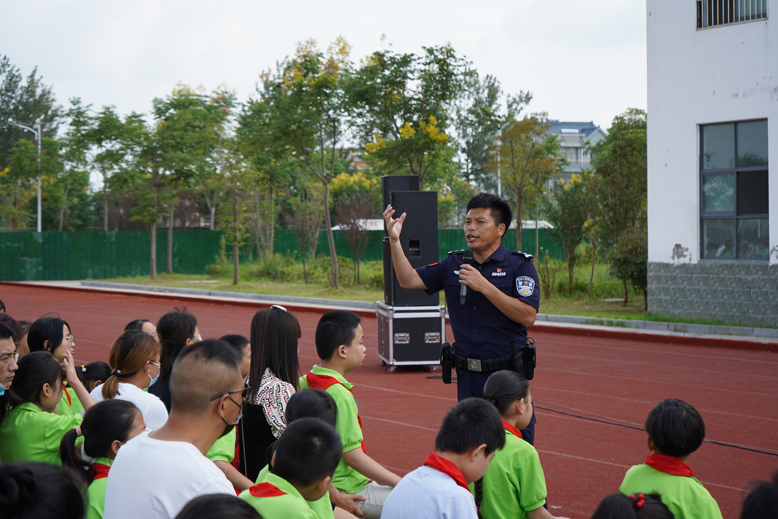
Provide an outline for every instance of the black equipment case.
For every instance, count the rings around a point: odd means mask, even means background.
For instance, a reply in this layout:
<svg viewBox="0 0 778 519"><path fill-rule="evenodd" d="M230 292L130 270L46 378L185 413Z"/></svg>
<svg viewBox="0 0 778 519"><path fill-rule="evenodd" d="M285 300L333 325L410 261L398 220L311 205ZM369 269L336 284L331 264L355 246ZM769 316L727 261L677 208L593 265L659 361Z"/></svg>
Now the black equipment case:
<svg viewBox="0 0 778 519"><path fill-rule="evenodd" d="M446 342L445 315L445 306L424 306L394 307L377 301L378 355L384 365L389 365L389 373L393 373L398 365L427 365L434 372L440 364L440 352L442 344Z"/></svg>

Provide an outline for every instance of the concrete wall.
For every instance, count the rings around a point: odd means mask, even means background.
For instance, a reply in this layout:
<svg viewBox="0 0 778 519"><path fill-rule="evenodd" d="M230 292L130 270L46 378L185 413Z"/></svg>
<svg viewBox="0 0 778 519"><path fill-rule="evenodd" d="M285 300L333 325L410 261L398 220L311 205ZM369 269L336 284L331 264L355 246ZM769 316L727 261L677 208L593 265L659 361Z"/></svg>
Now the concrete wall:
<svg viewBox="0 0 778 519"><path fill-rule="evenodd" d="M696 30L696 1L647 0L648 92L648 219L649 311L682 316L719 314L732 320L742 320L750 315L756 303L759 313L754 316L771 315L774 325L778 317L778 299L768 294L756 295L746 303L729 307L729 311L720 311L722 301L727 301L727 291L749 287L752 279L775 276L778 271L766 263L701 260L700 217L699 125L754 119L768 119L770 247L778 246L778 25L778 0L770 0L767 20ZM682 265L673 268L672 250L677 243L688 249ZM770 257L771 265L778 265L778 253Z"/></svg>

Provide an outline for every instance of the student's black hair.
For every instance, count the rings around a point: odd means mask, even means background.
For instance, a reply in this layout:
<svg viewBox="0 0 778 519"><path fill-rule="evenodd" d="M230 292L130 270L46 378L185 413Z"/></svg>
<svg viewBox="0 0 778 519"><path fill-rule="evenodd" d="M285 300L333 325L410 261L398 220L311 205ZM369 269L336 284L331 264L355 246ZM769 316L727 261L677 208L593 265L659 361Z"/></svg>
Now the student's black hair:
<svg viewBox="0 0 778 519"><path fill-rule="evenodd" d="M174 519L262 519L256 509L247 502L233 495L219 494L202 495L190 501L178 514Z"/></svg>
<svg viewBox="0 0 778 519"><path fill-rule="evenodd" d="M27 339L30 352L39 351L44 351L53 352L62 342L64 338L63 329L63 325L67 325L72 335L73 331L72 328L67 322L60 318L48 316L49 317L42 317L33 322L29 330ZM46 347L46 341L50 344Z"/></svg>
<svg viewBox="0 0 778 519"><path fill-rule="evenodd" d="M2 300L0 300L0 312L6 313L6 308Z"/></svg>
<svg viewBox="0 0 778 519"><path fill-rule="evenodd" d="M59 362L47 351L37 351L30 353L19 359L18 366L12 386L6 392L8 402L11 407L27 402L39 405L41 388L47 383L55 389L62 380L62 372Z"/></svg>
<svg viewBox="0 0 778 519"><path fill-rule="evenodd" d="M645 423L645 430L661 454L676 457L686 456L694 452L702 445L705 435L705 426L702 418L696 409L684 401L677 399L665 399L657 404L655 408L650 412Z"/></svg>
<svg viewBox="0 0 778 519"><path fill-rule="evenodd" d="M99 402L86 411L81 426L81 430L84 436L84 452L91 458L109 457L112 443L117 440L123 443L127 443L129 434L140 411L133 403L125 400L112 399ZM62 465L73 469L82 476L86 484L91 484L95 474L95 469L93 464L81 458L76 452L75 442L78 436L77 429L72 429L65 434L60 443L59 452Z"/></svg>
<svg viewBox="0 0 778 519"><path fill-rule="evenodd" d="M13 318L9 318L15 323L14 327L10 322L6 321L0 317L0 339L11 339L15 344L19 334L18 328L19 328L18 323ZM0 316L4 316L11 317L6 314L0 314Z"/></svg>
<svg viewBox="0 0 778 519"><path fill-rule="evenodd" d="M246 337L239 334L228 334L219 338L219 340L226 342L242 355L245 347L250 346L250 340Z"/></svg>
<svg viewBox="0 0 778 519"><path fill-rule="evenodd" d="M124 331L136 330L137 331L142 331L143 323L152 322L147 319L135 319L127 324L124 329Z"/></svg>
<svg viewBox="0 0 778 519"><path fill-rule="evenodd" d="M513 404L517 401L523 399L527 399L530 391L529 383L526 378L519 374L508 370L502 370L493 373L489 376L484 387L483 398L496 407L501 416L505 416Z"/></svg>
<svg viewBox="0 0 778 519"><path fill-rule="evenodd" d="M251 365L249 375L249 398L252 402L257 396L262 378L267 367L280 380L298 388L300 372L298 353L298 342L301 335L301 328L298 320L294 315L278 306L274 306L256 312L252 319L250 331L251 341Z"/></svg>
<svg viewBox="0 0 778 519"><path fill-rule="evenodd" d="M162 316L157 324L157 331L159 340L163 347L160 362L160 371L159 378L163 380L169 377L178 355L185 346L188 339L194 338L195 331L197 327L197 318L188 312L185 306L175 307L173 312L166 313Z"/></svg>
<svg viewBox="0 0 778 519"><path fill-rule="evenodd" d="M602 500L591 518L592 519L675 519L668 507L661 502L660 496L652 494L651 495L635 494L628 496L616 493L608 496Z"/></svg>
<svg viewBox="0 0 778 519"><path fill-rule="evenodd" d="M744 501L740 519L773 519L778 518L778 472L776 472L771 482L762 481L749 485L749 491L747 496Z"/></svg>
<svg viewBox="0 0 778 519"><path fill-rule="evenodd" d="M316 418L300 418L287 425L277 444L273 473L291 483L306 487L313 485L325 477L332 477L342 455L342 442L334 427Z"/></svg>
<svg viewBox="0 0 778 519"><path fill-rule="evenodd" d="M468 213L471 209L486 208L491 209L491 215L495 221L495 225L505 224L507 230L510 226L512 219L512 212L509 203L498 195L483 192L472 197L468 202L466 209Z"/></svg>
<svg viewBox="0 0 778 519"><path fill-rule="evenodd" d="M468 452L482 444L486 444L485 454L490 454L505 445L505 431L499 413L495 406L480 398L469 398L459 402L449 410L444 419L435 441L436 450L443 452L452 452L456 454L464 454Z"/></svg>
<svg viewBox="0 0 778 519"><path fill-rule="evenodd" d="M316 418L321 420L331 426L336 428L337 420L337 405L331 395L325 391L320 389L304 389L294 393L290 398L285 409L285 417L288 424L302 418ZM266 463L272 468L272 457L277 445L277 440L268 447L266 454Z"/></svg>
<svg viewBox="0 0 778 519"><path fill-rule="evenodd" d="M80 478L70 469L44 463L5 463L0 466L0 507L3 519L82 519L85 515L85 505Z"/></svg>
<svg viewBox="0 0 778 519"><path fill-rule="evenodd" d="M317 353L320 359L325 360L330 360L337 349L340 345L350 345L356 335L356 328L361 323L361 318L352 312L343 310L335 310L324 314L319 321L315 335L315 341Z"/></svg>
<svg viewBox="0 0 778 519"><path fill-rule="evenodd" d="M16 340L17 332L4 322L0 321L0 339L11 339L14 343L15 347L17 345ZM7 410L7 404L5 395L0 395L0 424L5 417ZM5 316L8 314L0 314L0 316Z"/></svg>
<svg viewBox="0 0 778 519"><path fill-rule="evenodd" d="M110 376L112 371L110 367L107 363L100 361L96 361L79 366L76 366L76 372L79 379L84 386L88 388L88 382L95 381L105 382Z"/></svg>

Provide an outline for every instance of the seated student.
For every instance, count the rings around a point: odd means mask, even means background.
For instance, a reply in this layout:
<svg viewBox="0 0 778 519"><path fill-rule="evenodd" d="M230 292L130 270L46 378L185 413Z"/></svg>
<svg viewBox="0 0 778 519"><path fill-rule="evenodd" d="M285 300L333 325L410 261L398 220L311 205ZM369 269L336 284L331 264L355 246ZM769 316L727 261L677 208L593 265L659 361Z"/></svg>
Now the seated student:
<svg viewBox="0 0 778 519"><path fill-rule="evenodd" d="M497 452L481 482L476 482L475 487L476 505L480 507L481 516L485 519L527 518L534 519L555 519L545 507L547 493L544 475L537 452L533 446L522 439L521 431L527 427L533 415L532 397L528 380L514 371L503 370L492 373L487 380L484 389L483 398L497 408L506 432L506 446Z"/></svg>
<svg viewBox="0 0 778 519"><path fill-rule="evenodd" d="M262 519L256 510L249 504L245 501L235 496L230 496L222 494L208 494L196 498L189 502L176 517L175 519Z"/></svg>
<svg viewBox="0 0 778 519"><path fill-rule="evenodd" d="M619 490L623 495L638 494L658 494L663 502L670 510L676 519L714 519L722 517L717 503L703 486L693 475L691 468L687 465L690 455L702 445L705 434L704 422L697 410L686 402L676 399L667 399L660 402L649 414L645 424L645 429L648 434L647 443L650 453L644 464L631 467L626 473Z"/></svg>
<svg viewBox="0 0 778 519"><path fill-rule="evenodd" d="M15 374L18 369L18 351L15 343L16 335L15 331L5 323L0 322L0 423L2 423L7 411L7 402L5 393L12 385Z"/></svg>
<svg viewBox="0 0 778 519"><path fill-rule="evenodd" d="M661 501L659 497L655 495L633 494L626 496L618 494L612 494L603 499L590 519L674 519L672 514L669 510Z"/></svg>
<svg viewBox="0 0 778 519"><path fill-rule="evenodd" d="M337 406L333 398L325 391L318 389L304 389L292 395L286 409L286 417L287 423L291 423L300 418L316 418L335 428L337 423ZM334 518L345 519L355 517L350 512L357 512L358 508L354 505L354 501L364 500L364 497L341 493L337 488L331 486L328 494L317 501L308 503L319 519L330 519ZM268 450L268 463L260 472L256 482L262 482L268 473L272 471L272 456L275 451L276 441Z"/></svg>
<svg viewBox="0 0 778 519"><path fill-rule="evenodd" d="M122 333L112 344L109 354L109 362L113 370L105 382L92 390L91 395L97 402L115 398L130 401L141 411L147 430L152 431L161 428L168 420L168 412L161 400L156 396L143 390L153 386L160 374L160 343L147 333L131 330Z"/></svg>
<svg viewBox="0 0 778 519"><path fill-rule="evenodd" d="M353 385L345 379L345 374L359 367L364 359L363 331L358 316L349 311L337 310L324 314L317 325L315 340L317 352L322 365L315 365L309 373L300 378L300 388L324 389L332 396L338 407L337 430L343 442L343 455L333 478L333 485L342 492L364 496L366 500L355 503L368 519L380 517L383 504L392 488L400 482L400 477L383 467L367 455L355 398L352 392Z"/></svg>
<svg viewBox="0 0 778 519"><path fill-rule="evenodd" d="M28 341L28 334L32 323L24 320L18 321L21 331L17 343L18 350L20 358L30 352Z"/></svg>
<svg viewBox="0 0 778 519"><path fill-rule="evenodd" d="M0 465L0 509L3 519L83 519L85 511L85 502L80 490L81 480L72 470L45 463L5 463Z"/></svg>
<svg viewBox="0 0 778 519"><path fill-rule="evenodd" d="M778 517L778 471L771 482L760 481L755 485L750 485L749 491L742 508L741 519L774 519Z"/></svg>
<svg viewBox="0 0 778 519"><path fill-rule="evenodd" d="M190 500L201 495L216 493L234 495L233 487L224 475L205 455L217 439L235 426L241 418L243 396L246 390L238 366L239 356L229 345L217 340L205 340L182 350L175 362L170 379L171 409L168 420L163 427L149 433L144 432L120 449L110 471L106 492L105 515L107 519L158 519L175 517Z"/></svg>
<svg viewBox="0 0 778 519"><path fill-rule="evenodd" d="M75 341L69 324L60 318L50 316L40 318L33 322L28 333L27 340L30 351L46 351L52 354L57 361L62 363L65 357L64 352L69 351L72 357L75 358ZM63 381L64 394L57 407L56 414L65 415L81 414L83 407L67 377Z"/></svg>
<svg viewBox="0 0 778 519"><path fill-rule="evenodd" d="M382 519L416 518L435 519L442 517L476 519L477 513L474 499L467 485L480 479L487 470L496 450L505 446L505 431L498 412L494 406L479 398L468 398L457 403L446 415L435 441L435 451L426 458L423 466L407 474L391 493L384 504Z"/></svg>
<svg viewBox="0 0 778 519"><path fill-rule="evenodd" d="M278 441L272 462L274 471L266 475L263 481L243 492L239 497L245 500L255 508L264 519L318 519L317 515L308 502L315 502L327 495L332 482L332 477L341 457L342 445L340 438L333 427L315 418L301 418L288 425Z"/></svg>
<svg viewBox="0 0 778 519"><path fill-rule="evenodd" d="M147 319L137 319L132 321L125 326L124 331L136 330L144 332L152 336L154 339L159 340L157 331L157 327Z"/></svg>
<svg viewBox="0 0 778 519"><path fill-rule="evenodd" d="M86 411L81 426L81 433L84 438L83 448L86 455L94 459L94 463L82 459L74 446L79 431L74 429L65 434L60 445L60 455L63 467L69 467L81 475L88 486L88 505L86 519L102 519L104 507L107 479L111 466L120 447L145 430L142 414L131 402L115 399L98 403Z"/></svg>
<svg viewBox="0 0 778 519"><path fill-rule="evenodd" d="M171 407L171 399L169 387L171 371L179 353L186 347L190 346L202 340L198 326L196 317L188 312L185 306L176 306L173 311L165 314L157 322L157 337L162 346L161 354L159 380L154 386L149 388L149 392L159 398L169 412Z"/></svg>
<svg viewBox="0 0 778 519"><path fill-rule="evenodd" d="M112 371L110 367L107 363L100 361L96 361L79 366L76 370L77 374L82 383L90 393L96 387L104 383L111 374Z"/></svg>
<svg viewBox="0 0 778 519"><path fill-rule="evenodd" d="M1 462L22 461L33 461L60 464L59 450L60 442L65 433L81 424L82 418L80 414L59 415L55 413L57 405L63 394L62 377L62 367L50 353L41 351L31 353L20 359L12 386L5 394L12 409L0 426L0 458ZM70 352L65 350L65 373L71 381L71 386L76 392L85 409L89 409L95 403L77 377Z"/></svg>
<svg viewBox="0 0 778 519"><path fill-rule="evenodd" d="M236 431L239 426L235 426L226 434L217 440L208 452L207 457L221 470L236 489L237 494L255 484L239 471L234 464L236 456L236 448L240 447L237 443ZM240 357L239 365L241 372L241 377L245 380L250 370L251 350L249 341L245 336L234 334L224 336L219 339L233 347Z"/></svg>

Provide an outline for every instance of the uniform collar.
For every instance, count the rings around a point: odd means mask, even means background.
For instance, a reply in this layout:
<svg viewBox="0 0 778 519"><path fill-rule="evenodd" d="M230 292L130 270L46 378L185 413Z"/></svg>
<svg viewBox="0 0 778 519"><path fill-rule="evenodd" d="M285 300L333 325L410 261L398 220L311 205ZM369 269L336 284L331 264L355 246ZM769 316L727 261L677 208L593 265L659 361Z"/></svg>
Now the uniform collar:
<svg viewBox="0 0 778 519"><path fill-rule="evenodd" d="M322 367L318 365L314 365L310 372L316 375L330 376L334 378L345 387L350 390L354 385L350 383L339 373L337 371Z"/></svg>
<svg viewBox="0 0 778 519"><path fill-rule="evenodd" d="M279 490L285 494L288 494L301 499L304 499L299 492L291 483L284 479L270 472L268 472L264 479L263 483L267 483L275 487Z"/></svg>
<svg viewBox="0 0 778 519"><path fill-rule="evenodd" d="M683 476L694 477L691 468L686 464L677 458L659 453L654 453L647 457L645 464L659 471L678 476Z"/></svg>
<svg viewBox="0 0 778 519"><path fill-rule="evenodd" d="M515 436L520 439L522 438L522 434L520 430L519 430L514 426L503 420L502 422L504 427L507 432L509 432Z"/></svg>
<svg viewBox="0 0 778 519"><path fill-rule="evenodd" d="M510 253L508 251L501 243L497 250L490 255L485 261L479 264L483 265L491 261L501 262L505 260L506 255Z"/></svg>
<svg viewBox="0 0 778 519"><path fill-rule="evenodd" d="M37 405L31 402L24 402L14 407L14 409L18 409L20 410L38 413L41 412L45 412Z"/></svg>
<svg viewBox="0 0 778 519"><path fill-rule="evenodd" d="M469 488L463 474L456 464L440 456L433 452L430 452L429 456L425 459L424 466L427 466L437 470L449 476L455 481L457 485L465 489L470 492Z"/></svg>

